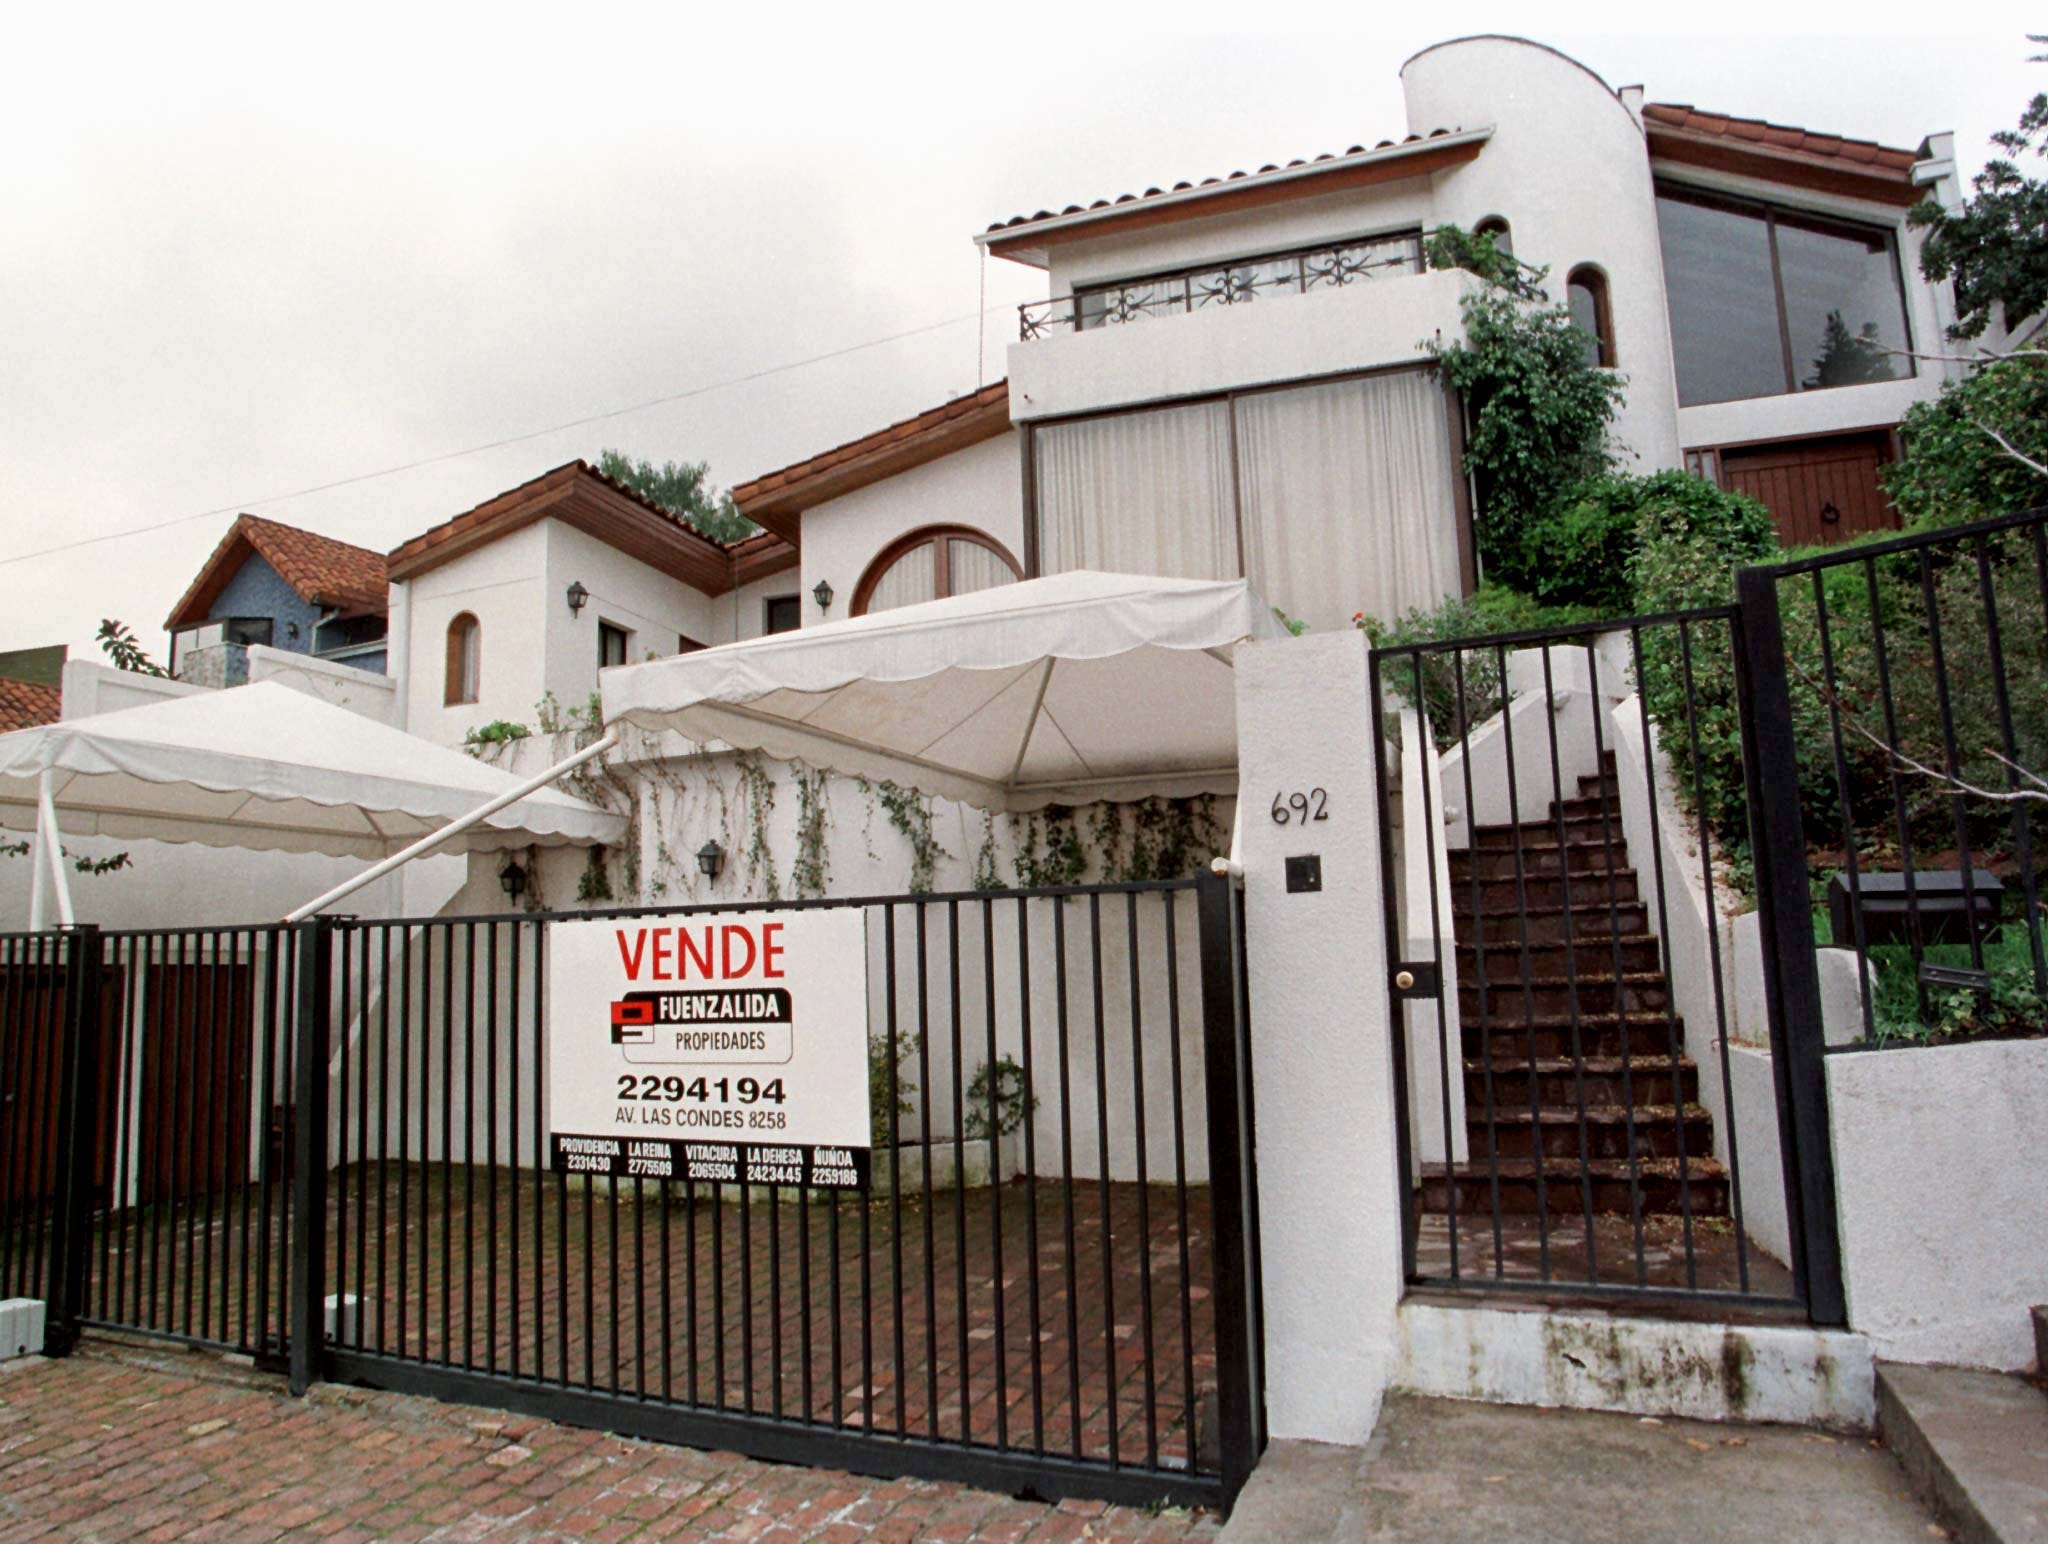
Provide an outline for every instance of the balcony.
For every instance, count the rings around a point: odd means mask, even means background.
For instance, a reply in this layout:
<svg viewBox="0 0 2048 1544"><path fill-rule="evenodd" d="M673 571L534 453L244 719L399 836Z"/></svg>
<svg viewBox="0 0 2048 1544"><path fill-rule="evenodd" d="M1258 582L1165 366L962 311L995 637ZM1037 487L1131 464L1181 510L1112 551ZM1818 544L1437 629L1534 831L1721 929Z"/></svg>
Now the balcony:
<svg viewBox="0 0 2048 1544"><path fill-rule="evenodd" d="M1028 342L1061 333L1089 331L1159 317L1246 304L1256 300L1356 285L1423 272L1422 235L1415 231L1155 274L1113 285L1078 287L1073 293L1020 305L1020 341Z"/></svg>

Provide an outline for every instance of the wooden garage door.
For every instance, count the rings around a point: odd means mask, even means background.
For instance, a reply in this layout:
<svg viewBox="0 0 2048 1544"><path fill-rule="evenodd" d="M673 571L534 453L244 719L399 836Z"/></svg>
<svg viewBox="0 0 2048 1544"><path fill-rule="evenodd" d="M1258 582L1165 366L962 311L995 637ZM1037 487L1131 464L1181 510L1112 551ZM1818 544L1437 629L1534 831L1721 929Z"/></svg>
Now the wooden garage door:
<svg viewBox="0 0 2048 1544"><path fill-rule="evenodd" d="M1872 532L1896 529L1901 521L1879 485L1878 470L1889 458L1889 434L1879 432L1723 450L1720 456L1723 486L1755 497L1773 511L1782 542L1792 547L1831 543Z"/></svg>

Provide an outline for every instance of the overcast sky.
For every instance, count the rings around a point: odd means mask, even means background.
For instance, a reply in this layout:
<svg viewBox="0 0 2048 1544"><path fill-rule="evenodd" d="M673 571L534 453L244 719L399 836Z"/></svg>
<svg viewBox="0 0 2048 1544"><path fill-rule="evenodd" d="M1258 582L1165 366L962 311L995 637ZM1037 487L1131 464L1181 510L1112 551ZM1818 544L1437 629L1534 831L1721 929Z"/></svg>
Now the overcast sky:
<svg viewBox="0 0 2048 1544"><path fill-rule="evenodd" d="M1907 146L1950 127L1971 170L2048 72L2026 63L2028 16L2016 7L1916 6L1888 33L1875 7L1729 3L1682 13L1727 28L1721 35L1646 33L1646 5L1575 5L1571 29L1536 30L1548 7L1460 6L1455 25L1421 7L1204 5L1138 6L723 8L499 5L445 16L428 7L39 7L10 14L0 97L0 649L63 641L85 653L101 616L125 618L160 653L164 616L240 508L382 549L560 462L613 445L652 458L708 459L720 485L743 480L1000 377L1018 302L1043 292L1037 271L981 259L969 238L995 218L1397 136L1404 124L1397 69L1415 49L1465 31L1529 32L1654 100L1679 101ZM279 496L685 392L684 400L300 497Z"/></svg>

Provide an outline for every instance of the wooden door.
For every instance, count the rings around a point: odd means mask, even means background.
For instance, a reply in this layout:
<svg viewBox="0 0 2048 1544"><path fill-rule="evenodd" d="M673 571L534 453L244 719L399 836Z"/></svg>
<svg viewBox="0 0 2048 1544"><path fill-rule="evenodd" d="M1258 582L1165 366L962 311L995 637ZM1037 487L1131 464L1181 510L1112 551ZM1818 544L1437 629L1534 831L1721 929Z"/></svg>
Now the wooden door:
<svg viewBox="0 0 2048 1544"><path fill-rule="evenodd" d="M62 964L16 961L0 967L0 1207L39 1207L53 1200L56 1190L66 971ZM104 1201L110 1193L112 1155L104 1134L111 1130L111 1111L116 1081L124 974L108 966L101 975L96 1097L91 1101L95 1123L93 1188L95 1201Z"/></svg>
<svg viewBox="0 0 2048 1544"><path fill-rule="evenodd" d="M183 1199L242 1184L248 1178L252 1133L253 969L244 962L171 961L151 964L144 1016L139 1201L144 1203L172 1197Z"/></svg>
<svg viewBox="0 0 2048 1544"><path fill-rule="evenodd" d="M1878 481L1879 470L1890 458L1889 433L1881 431L1724 450L1720 456L1723 486L1756 498L1773 512L1782 542L1789 547L1830 544L1873 532L1897 529L1901 521Z"/></svg>

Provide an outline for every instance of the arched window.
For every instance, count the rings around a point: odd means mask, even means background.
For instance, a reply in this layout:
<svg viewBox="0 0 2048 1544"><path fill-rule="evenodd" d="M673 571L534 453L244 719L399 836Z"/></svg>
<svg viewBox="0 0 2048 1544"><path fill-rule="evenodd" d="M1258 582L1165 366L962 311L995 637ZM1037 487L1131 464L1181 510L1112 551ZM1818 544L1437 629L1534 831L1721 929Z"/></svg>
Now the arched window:
<svg viewBox="0 0 2048 1544"><path fill-rule="evenodd" d="M451 705L476 703L479 699L480 677L480 625L473 614L464 611L449 623L446 640L445 703Z"/></svg>
<svg viewBox="0 0 2048 1544"><path fill-rule="evenodd" d="M1598 367L1612 367L1616 364L1614 338L1607 281L1603 272L1591 265L1581 265L1571 271L1567 283L1567 299L1572 320L1588 337L1587 362Z"/></svg>
<svg viewBox="0 0 2048 1544"><path fill-rule="evenodd" d="M1513 256L1513 247L1511 230L1508 220L1499 216L1490 216L1478 222L1474 229L1474 234L1491 236L1495 249L1503 255Z"/></svg>
<svg viewBox="0 0 2048 1544"><path fill-rule="evenodd" d="M1021 567L1005 548L983 533L965 526L936 526L914 531L894 542L875 559L857 585L849 614L855 616L1011 584L1021 578Z"/></svg>

